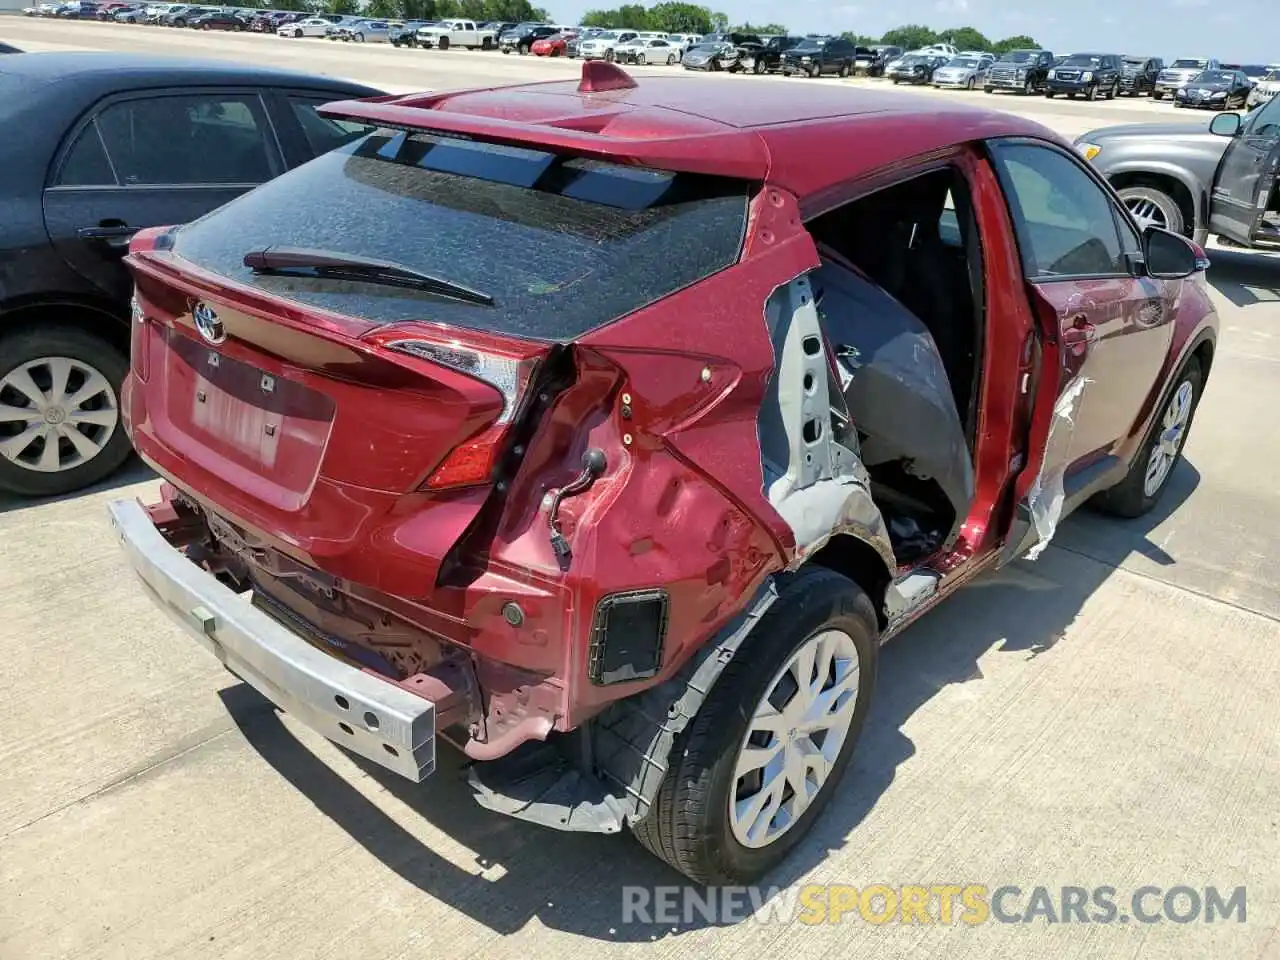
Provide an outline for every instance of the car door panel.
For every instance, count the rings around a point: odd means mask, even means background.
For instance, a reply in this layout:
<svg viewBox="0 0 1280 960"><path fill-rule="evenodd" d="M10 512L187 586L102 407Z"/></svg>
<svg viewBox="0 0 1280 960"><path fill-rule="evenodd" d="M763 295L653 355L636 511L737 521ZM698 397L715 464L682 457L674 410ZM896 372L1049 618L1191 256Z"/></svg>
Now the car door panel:
<svg viewBox="0 0 1280 960"><path fill-rule="evenodd" d="M1245 122L1244 126L1228 145L1219 164L1212 191L1210 209L1210 231L1246 245L1251 245L1261 226L1277 177L1277 169L1280 165L1280 98L1276 98L1257 109Z"/></svg>
<svg viewBox="0 0 1280 960"><path fill-rule="evenodd" d="M189 222L238 197L284 169L279 146L260 96L239 91L188 89L115 97L101 103L70 135L43 196L45 223L50 240L72 269L114 300L127 300L132 284L122 262L131 235L144 228ZM209 175L222 182L206 182Z"/></svg>
<svg viewBox="0 0 1280 960"><path fill-rule="evenodd" d="M1013 139L992 143L992 153L1017 234L1029 298L1040 327L1045 358L1035 401L1029 460L1039 456L1040 464L1031 480L1022 477L1017 520L1003 558L1006 562L1028 551L1043 549L1061 516L1071 478L1092 470L1126 441L1142 415L1171 345L1180 282L1155 280L1141 274L1140 238L1128 215L1110 192L1075 156L1046 144Z"/></svg>

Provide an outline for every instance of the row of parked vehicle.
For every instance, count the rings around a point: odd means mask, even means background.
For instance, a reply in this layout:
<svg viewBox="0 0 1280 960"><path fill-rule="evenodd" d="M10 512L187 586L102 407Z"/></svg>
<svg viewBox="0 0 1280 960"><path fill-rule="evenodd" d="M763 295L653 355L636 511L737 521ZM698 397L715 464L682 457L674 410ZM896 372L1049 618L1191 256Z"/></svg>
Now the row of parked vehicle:
<svg viewBox="0 0 1280 960"><path fill-rule="evenodd" d="M250 17L260 12L247 8L185 4L159 4L132 2L132 0L74 0L74 2L48 2L24 9L24 15L65 19L85 19L135 24L148 24L209 30L242 31L248 29Z"/></svg>

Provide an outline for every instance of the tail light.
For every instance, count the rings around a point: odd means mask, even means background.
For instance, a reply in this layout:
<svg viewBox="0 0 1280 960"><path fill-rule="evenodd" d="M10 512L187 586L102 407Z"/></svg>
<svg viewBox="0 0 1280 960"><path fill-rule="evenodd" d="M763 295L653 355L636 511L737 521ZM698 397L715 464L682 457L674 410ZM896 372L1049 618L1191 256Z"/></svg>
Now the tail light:
<svg viewBox="0 0 1280 960"><path fill-rule="evenodd" d="M424 488L434 490L478 485L490 482L513 423L527 400L528 388L538 368L538 356L505 353L488 348L483 350L454 343L441 343L413 337L387 340L380 345L388 349L421 358L475 377L498 390L503 397L503 408L498 417L479 434L455 448L425 481Z"/></svg>

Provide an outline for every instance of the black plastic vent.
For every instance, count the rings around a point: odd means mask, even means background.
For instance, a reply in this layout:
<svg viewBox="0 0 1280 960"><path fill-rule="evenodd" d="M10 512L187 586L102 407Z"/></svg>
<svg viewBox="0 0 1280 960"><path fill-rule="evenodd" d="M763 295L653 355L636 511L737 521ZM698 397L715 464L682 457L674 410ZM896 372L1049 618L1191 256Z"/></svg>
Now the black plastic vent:
<svg viewBox="0 0 1280 960"><path fill-rule="evenodd" d="M668 618L668 596L665 590L642 590L614 594L606 597L597 606L593 628L588 667L589 678L593 684L604 685L653 677L660 669Z"/></svg>

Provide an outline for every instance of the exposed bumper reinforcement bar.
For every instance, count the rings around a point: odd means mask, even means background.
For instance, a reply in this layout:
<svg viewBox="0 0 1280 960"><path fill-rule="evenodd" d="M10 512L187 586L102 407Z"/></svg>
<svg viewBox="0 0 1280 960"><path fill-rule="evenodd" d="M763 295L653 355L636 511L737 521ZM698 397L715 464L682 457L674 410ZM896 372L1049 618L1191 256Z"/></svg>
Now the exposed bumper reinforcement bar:
<svg viewBox="0 0 1280 960"><path fill-rule="evenodd" d="M435 765L435 709L433 703L329 655L294 633L194 564L163 538L138 500L111 501L108 508L113 527L132 566L156 602L232 672L287 713L344 748L418 783L431 774Z"/></svg>

